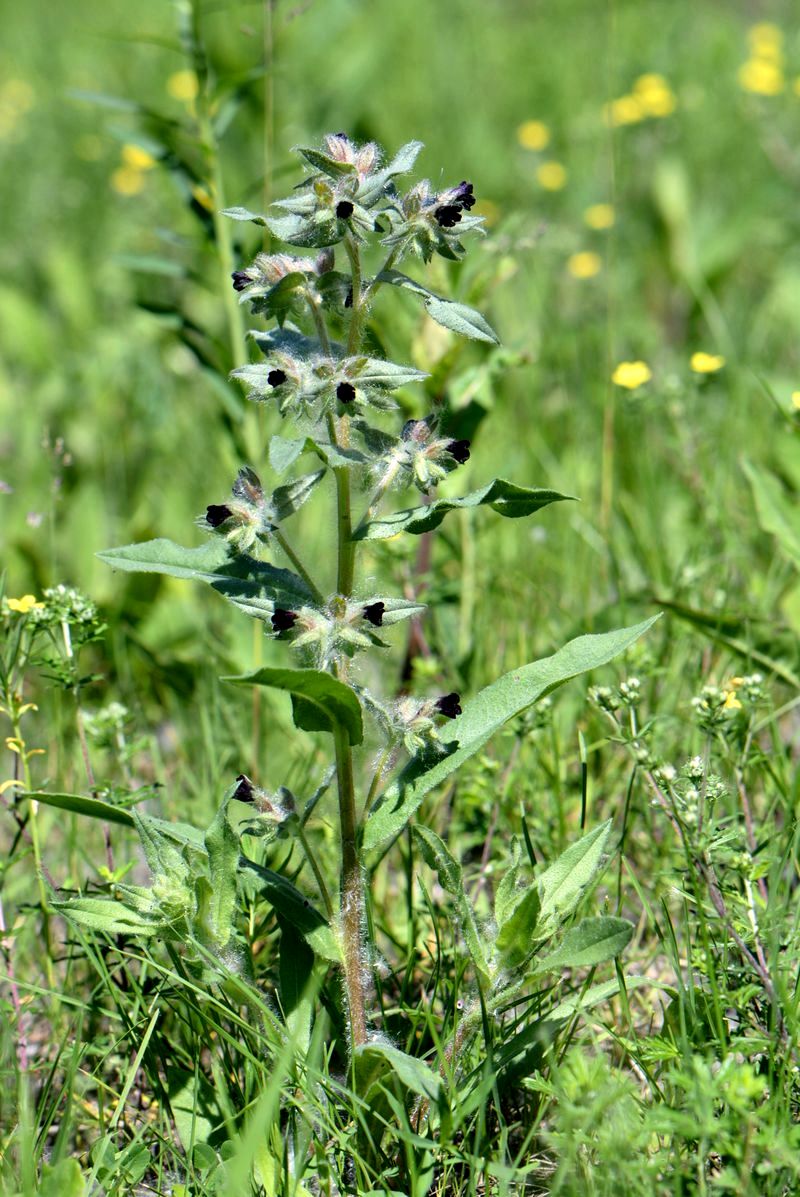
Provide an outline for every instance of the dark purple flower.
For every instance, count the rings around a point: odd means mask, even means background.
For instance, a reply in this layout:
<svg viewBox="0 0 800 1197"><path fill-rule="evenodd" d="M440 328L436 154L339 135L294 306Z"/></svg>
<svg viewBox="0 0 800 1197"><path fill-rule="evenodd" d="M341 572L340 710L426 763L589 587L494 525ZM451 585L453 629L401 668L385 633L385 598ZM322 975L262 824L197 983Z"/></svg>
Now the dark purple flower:
<svg viewBox="0 0 800 1197"><path fill-rule="evenodd" d="M335 213L338 219L347 220L352 214L354 210L354 204L348 200L343 200L338 202L335 209Z"/></svg>
<svg viewBox="0 0 800 1197"><path fill-rule="evenodd" d="M351 285L348 289L347 294L345 298L344 305L345 308L352 308L353 304L353 290Z"/></svg>
<svg viewBox="0 0 800 1197"><path fill-rule="evenodd" d="M238 292L244 291L251 281L250 277L246 271L234 271L232 275L234 289Z"/></svg>
<svg viewBox="0 0 800 1197"><path fill-rule="evenodd" d="M466 439L451 440L447 447L448 451L455 460L460 464L464 464L470 457L470 441Z"/></svg>
<svg viewBox="0 0 800 1197"><path fill-rule="evenodd" d="M248 777L241 773L236 779L238 784L233 796L236 800L246 803L251 803L254 798L255 787Z"/></svg>
<svg viewBox="0 0 800 1197"><path fill-rule="evenodd" d="M213 528L217 528L230 518L232 513L229 507L223 504L212 504L207 507L206 512L206 522Z"/></svg>
<svg viewBox="0 0 800 1197"><path fill-rule="evenodd" d="M462 180L458 187L454 189L454 202L458 204L463 208L469 210L474 206L476 202L473 185L466 180Z"/></svg>
<svg viewBox="0 0 800 1197"><path fill-rule="evenodd" d="M291 630L294 626L298 617L296 612L289 610L280 608L276 608L271 616L271 623L274 631L278 633Z"/></svg>
<svg viewBox="0 0 800 1197"><path fill-rule="evenodd" d="M436 208L434 215L439 225L445 228L452 228L461 221L461 207L456 204L447 204Z"/></svg>
<svg viewBox="0 0 800 1197"><path fill-rule="evenodd" d="M338 384L336 390L336 395L341 403L346 404L353 402L356 396L356 392L354 387L350 382L344 381Z"/></svg>
<svg viewBox="0 0 800 1197"><path fill-rule="evenodd" d="M287 379L285 372L279 369L273 369L268 373L267 380L269 385L274 388L283 384Z"/></svg>
<svg viewBox="0 0 800 1197"><path fill-rule="evenodd" d="M462 709L460 705L460 697L458 693L453 692L439 698L435 703L436 708L440 714L449 719L453 719L462 714Z"/></svg>
<svg viewBox="0 0 800 1197"><path fill-rule="evenodd" d="M376 601L364 607L363 612L364 618L368 620L374 627L382 627L385 609L385 605L383 601Z"/></svg>

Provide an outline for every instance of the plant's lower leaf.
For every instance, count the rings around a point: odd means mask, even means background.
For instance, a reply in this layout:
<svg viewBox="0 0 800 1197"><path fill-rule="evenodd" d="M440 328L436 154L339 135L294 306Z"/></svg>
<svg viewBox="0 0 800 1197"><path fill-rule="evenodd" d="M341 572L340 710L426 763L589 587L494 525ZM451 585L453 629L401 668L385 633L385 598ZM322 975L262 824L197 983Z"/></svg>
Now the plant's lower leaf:
<svg viewBox="0 0 800 1197"><path fill-rule="evenodd" d="M277 913L302 933L305 940L318 956L338 964L341 959L338 945L333 931L325 918L302 892L283 876L241 855L238 868L253 872L258 878L261 891Z"/></svg>
<svg viewBox="0 0 800 1197"><path fill-rule="evenodd" d="M634 932L634 926L629 920L608 916L586 918L568 930L558 948L547 956L536 960L534 971L535 975L567 968L592 967L618 956L628 944Z"/></svg>
<svg viewBox="0 0 800 1197"><path fill-rule="evenodd" d="M483 943L478 927L473 908L464 891L462 869L440 837L428 827L414 824L413 832L426 862L437 874L442 887L453 896L458 921L469 954L475 966L484 978L489 979L490 972Z"/></svg>
<svg viewBox="0 0 800 1197"><path fill-rule="evenodd" d="M536 879L541 902L539 914L543 934L552 934L561 922L570 915L588 887L597 875L603 862L605 850L611 830L611 820L609 819L573 844Z"/></svg>
<svg viewBox="0 0 800 1197"><path fill-rule="evenodd" d="M496 513L509 518L520 518L534 513L552 503L573 498L548 489L522 487L499 477L482 488L459 498L443 498L426 505L397 512L363 526L357 530L354 539L368 539L387 538L404 531L416 535L427 532L438 526L449 511L489 505Z"/></svg>
<svg viewBox="0 0 800 1197"><path fill-rule="evenodd" d="M18 798L28 798L49 806L69 811L73 813L98 819L108 822L130 827L134 827L134 820L130 811L95 798L64 793L52 793L44 791L18 793Z"/></svg>
<svg viewBox="0 0 800 1197"><path fill-rule="evenodd" d="M376 853L386 848L403 829L427 793L446 779L466 760L478 752L488 739L508 721L573 677L605 665L632 645L657 620L655 616L635 626L601 634L581 636L567 644L552 656L511 671L467 702L462 713L448 728L448 754L436 757L415 757L379 797L366 817L362 843L367 852Z"/></svg>
<svg viewBox="0 0 800 1197"><path fill-rule="evenodd" d="M334 732L337 725L345 729L352 745L360 744L364 736L360 701L352 689L329 673L311 669L294 670L281 668L264 667L249 674L222 679L236 684L263 685L291 693L295 725L303 730Z"/></svg>
<svg viewBox="0 0 800 1197"><path fill-rule="evenodd" d="M429 1066L388 1043L377 1041L357 1046L354 1055L354 1065L358 1090L363 1096L390 1071L394 1073L406 1089L433 1103L438 1102L441 1089L441 1079Z"/></svg>

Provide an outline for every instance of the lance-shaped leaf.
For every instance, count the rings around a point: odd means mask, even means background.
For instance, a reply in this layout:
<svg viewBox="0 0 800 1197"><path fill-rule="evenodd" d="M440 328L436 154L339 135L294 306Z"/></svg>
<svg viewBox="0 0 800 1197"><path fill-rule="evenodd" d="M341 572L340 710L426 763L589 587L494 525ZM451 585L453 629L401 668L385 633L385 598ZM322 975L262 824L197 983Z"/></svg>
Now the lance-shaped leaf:
<svg viewBox="0 0 800 1197"><path fill-rule="evenodd" d="M790 499L777 479L772 474L756 468L750 462L744 461L743 467L750 483L754 498L759 524L764 531L775 537L783 553L796 568L800 570L800 515L796 502Z"/></svg>
<svg viewBox="0 0 800 1197"><path fill-rule="evenodd" d="M306 359L321 354L321 346L317 341L306 336L294 329L288 328L281 328L268 331L250 330L248 335L257 345L260 351L267 357L276 350L289 354L300 359ZM334 356L340 356L342 352L342 346L334 342L331 347ZM238 371L233 371L235 376L239 376Z"/></svg>
<svg viewBox="0 0 800 1197"><path fill-rule="evenodd" d="M568 500L573 498L545 488L528 488L517 485L499 477L482 488L459 498L441 498L427 505L403 510L366 524L356 530L352 539L374 539L387 538L404 531L416 535L424 533L438 526L449 511L487 505L499 514L508 518L518 518L532 514L551 503Z"/></svg>
<svg viewBox="0 0 800 1197"><path fill-rule="evenodd" d="M311 669L291 669L264 667L249 674L222 679L236 684L268 686L288 692L292 696L293 716L296 726L304 730L334 732L337 726L345 728L352 746L361 743L363 736L361 708L358 698L352 689L329 673Z"/></svg>
<svg viewBox="0 0 800 1197"><path fill-rule="evenodd" d="M542 934L551 934L557 927L574 909L581 897L597 875L603 863L605 850L611 831L610 819L589 832L571 846L536 878L541 902L540 917Z"/></svg>
<svg viewBox="0 0 800 1197"><path fill-rule="evenodd" d="M356 174L357 169L354 162L343 161L335 158L318 149L309 147L295 146L292 150L303 156L313 167L334 178Z"/></svg>
<svg viewBox="0 0 800 1197"><path fill-rule="evenodd" d="M657 615L635 626L606 633L577 637L551 656L509 672L465 704L462 715L448 725L443 734L449 742L449 754L438 757L414 757L374 804L366 820L363 838L364 848L371 853L386 848L405 826L427 793L442 782L472 756L508 721L573 677L606 664L633 644L657 620Z"/></svg>
<svg viewBox="0 0 800 1197"><path fill-rule="evenodd" d="M234 220L254 223L260 226L266 226L267 220L265 216L260 214L255 213L241 206L236 206L222 210L222 215Z"/></svg>
<svg viewBox="0 0 800 1197"><path fill-rule="evenodd" d="M467 305L448 300L432 292L423 285L401 272L392 269L381 271L377 276L378 281L409 291L422 297L426 310L433 320L449 330L466 337L493 344L499 344L499 338L481 313Z"/></svg>
<svg viewBox="0 0 800 1197"><path fill-rule="evenodd" d="M99 558L114 568L130 572L154 572L179 578L204 581L248 614L266 619L277 606L290 609L313 602L313 597L302 579L290 571L276 567L243 554L233 554L225 542L217 539L197 548L186 548L166 539L161 538L98 553Z"/></svg>
<svg viewBox="0 0 800 1197"><path fill-rule="evenodd" d="M98 930L110 935L126 934L144 937L162 933L164 929L164 920L161 915L133 909L119 899L86 896L53 902L53 907L66 917L93 930Z"/></svg>
<svg viewBox="0 0 800 1197"><path fill-rule="evenodd" d="M522 893L511 911L499 927L495 942L499 956L507 967L515 968L522 964L532 952L539 937L536 933L540 907L539 893L534 885Z"/></svg>
<svg viewBox="0 0 800 1197"><path fill-rule="evenodd" d="M271 506L273 514L278 521L282 521L299 509L307 500L316 486L326 474L325 468L301 477L284 486L277 488L271 495Z"/></svg>
<svg viewBox="0 0 800 1197"><path fill-rule="evenodd" d="M317 955L336 963L340 963L340 954L334 933L324 917L301 891L284 877L242 855L239 859L239 868L256 875L262 892L277 913L299 930Z"/></svg>
<svg viewBox="0 0 800 1197"><path fill-rule="evenodd" d="M469 954L475 966L485 979L489 979L490 971L472 905L464 891L462 869L440 837L430 829L421 825L414 825L413 831L426 863L436 872L442 887L453 896L457 918Z"/></svg>
<svg viewBox="0 0 800 1197"><path fill-rule="evenodd" d="M558 948L547 956L535 961L534 970L535 974L560 970L564 968L592 967L618 956L628 944L633 934L634 926L628 920L615 917L604 916L585 919L568 930Z"/></svg>
<svg viewBox="0 0 800 1197"><path fill-rule="evenodd" d="M394 1074L406 1089L432 1102L438 1102L441 1089L441 1081L438 1075L422 1061L411 1056L390 1044L380 1040L360 1045L354 1050L353 1059L357 1090L360 1096L368 1100L370 1092L390 1073Z"/></svg>
<svg viewBox="0 0 800 1197"><path fill-rule="evenodd" d="M358 359L347 359L354 364L348 372L355 382L390 390L421 381L430 376L428 373L407 365L403 365L386 360L366 357Z"/></svg>

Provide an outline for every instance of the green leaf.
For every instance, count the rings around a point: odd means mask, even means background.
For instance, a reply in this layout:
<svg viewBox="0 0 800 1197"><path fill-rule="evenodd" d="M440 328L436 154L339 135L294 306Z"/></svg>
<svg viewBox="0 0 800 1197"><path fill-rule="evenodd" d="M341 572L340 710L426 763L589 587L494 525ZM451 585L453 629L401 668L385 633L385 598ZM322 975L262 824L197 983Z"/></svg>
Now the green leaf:
<svg viewBox="0 0 800 1197"><path fill-rule="evenodd" d="M239 867L253 872L258 876L261 890L276 912L300 931L306 941L318 956L338 964L342 961L334 933L324 917L294 885L281 875L243 856L239 857Z"/></svg>
<svg viewBox="0 0 800 1197"><path fill-rule="evenodd" d="M37 791L20 793L17 797L34 799L42 804L69 811L73 813L103 820L107 822L133 827L134 821L132 814L125 809L94 798L64 793L54 793Z"/></svg>
<svg viewBox="0 0 800 1197"><path fill-rule="evenodd" d="M434 1103L438 1102L441 1090L441 1079L429 1066L388 1043L377 1041L357 1046L354 1053L354 1063L358 1093L366 1097L371 1089L387 1072L392 1071L406 1089Z"/></svg>
<svg viewBox="0 0 800 1197"><path fill-rule="evenodd" d="M547 956L535 961L535 973L540 974L565 968L592 967L618 956L628 944L634 932L634 925L626 919L605 916L588 918L568 930L558 948Z"/></svg>
<svg viewBox="0 0 800 1197"><path fill-rule="evenodd" d="M360 744L363 738L361 707L357 696L351 688L327 672L310 669L297 670L284 668L264 667L249 674L222 679L236 684L263 685L286 691L292 695L293 715L296 726L307 731L324 731L333 733L337 725L346 729L351 745Z"/></svg>
<svg viewBox="0 0 800 1197"><path fill-rule="evenodd" d="M551 503L573 498L548 489L522 487L499 477L482 488L459 498L443 498L424 506L403 510L367 524L357 530L352 539L368 539L387 538L404 531L417 536L439 526L449 511L485 505L506 518L520 518L534 513Z"/></svg>
<svg viewBox="0 0 800 1197"><path fill-rule="evenodd" d="M365 850L375 852L387 847L402 830L427 793L442 782L464 762L480 750L490 737L508 721L573 677L605 665L632 645L660 616L655 616L635 626L601 634L578 637L551 656L509 672L465 704L462 714L448 726L445 733L450 741L448 754L440 757L414 757L374 804L366 819L363 841Z"/></svg>
<svg viewBox="0 0 800 1197"><path fill-rule="evenodd" d="M515 968L524 962L534 949L536 941L536 932L540 908L539 892L534 884L521 895L520 899L499 927L495 943L505 966Z"/></svg>
<svg viewBox="0 0 800 1197"><path fill-rule="evenodd" d="M423 147L423 143L416 141L411 141L400 148L392 160L381 170L367 177L359 187L357 194L359 200L363 205L368 207L379 199L384 192L387 183L393 178L400 174L406 173L412 169L419 153Z"/></svg>
<svg viewBox="0 0 800 1197"><path fill-rule="evenodd" d="M87 896L53 902L53 907L66 917L83 926L112 935L124 934L128 935L149 936L163 932L163 918L157 915L131 909L124 902L109 898Z"/></svg>
<svg viewBox="0 0 800 1197"><path fill-rule="evenodd" d="M342 466L349 467L362 464L366 461L365 455L354 449L343 450L336 446L307 437L303 438L287 438L275 435L271 439L269 449L270 465L275 472L281 474L287 471L301 455L307 452L314 452L319 458L332 467Z"/></svg>
<svg viewBox="0 0 800 1197"><path fill-rule="evenodd" d="M205 845L207 853L212 896L205 913L210 940L215 950L226 947L233 931L236 906L237 869L240 851L238 837L231 827L228 819L226 802L222 806L205 834Z"/></svg>
<svg viewBox="0 0 800 1197"><path fill-rule="evenodd" d="M36 1191L39 1197L83 1197L86 1192L85 1179L79 1163L75 1158L63 1158L54 1165L43 1163L41 1181Z"/></svg>
<svg viewBox="0 0 800 1197"><path fill-rule="evenodd" d="M232 552L226 542L218 538L198 548L186 548L166 539L158 539L101 552L96 555L114 568L130 572L154 572L179 578L204 581L246 613L259 618L268 618L276 606L290 609L313 602L313 597L303 580L292 572L257 560L245 554L238 555Z"/></svg>
<svg viewBox="0 0 800 1197"><path fill-rule="evenodd" d="M197 1144L207 1144L212 1137L215 1129L223 1124L224 1120L220 1110L215 1090L201 1072L195 1073L170 1065L166 1072L170 1108L182 1146L187 1153Z"/></svg>
<svg viewBox="0 0 800 1197"><path fill-rule="evenodd" d="M267 222L266 218L262 215L253 212L243 207L238 206L224 209L221 214L231 219L239 221L248 221L256 224L260 226L266 226Z"/></svg>
<svg viewBox="0 0 800 1197"><path fill-rule="evenodd" d="M313 952L296 927L288 920L279 915L278 919L281 929L278 978L281 1007L286 1019L301 1005L312 975L315 957Z"/></svg>
<svg viewBox="0 0 800 1197"><path fill-rule="evenodd" d="M313 167L334 178L356 174L356 167L354 163L334 158L318 149L299 146L294 146L293 150L303 156Z"/></svg>
<svg viewBox="0 0 800 1197"><path fill-rule="evenodd" d="M356 381L391 390L421 381L430 376L428 372L422 371L410 366L396 363L383 359L363 358L352 375Z"/></svg>
<svg viewBox="0 0 800 1197"><path fill-rule="evenodd" d="M743 467L750 483L754 498L759 522L762 529L775 537L784 555L789 559L796 569L800 569L800 516L796 502L790 500L777 480L772 474L758 469L749 462L744 460Z"/></svg>
<svg viewBox="0 0 800 1197"><path fill-rule="evenodd" d="M437 295L415 280L398 271L390 269L379 273L377 277L378 281L412 292L421 296L427 311L432 319L444 327L465 337L493 344L499 344L499 338L480 312L466 305L449 300Z"/></svg>
<svg viewBox="0 0 800 1197"><path fill-rule="evenodd" d="M296 479L284 486L278 487L271 495L271 506L277 520L282 521L287 518L302 506L310 496L317 485L327 473L324 468Z"/></svg>
<svg viewBox="0 0 800 1197"><path fill-rule="evenodd" d="M544 933L551 934L557 927L574 909L581 897L598 873L603 862L604 853L611 831L611 819L591 831L570 847L536 879L541 901L540 917Z"/></svg>
<svg viewBox="0 0 800 1197"><path fill-rule="evenodd" d="M491 974L472 906L464 891L462 869L439 836L424 825L414 824L413 832L426 862L437 874L443 889L453 895L459 924L470 956L477 969L486 979Z"/></svg>

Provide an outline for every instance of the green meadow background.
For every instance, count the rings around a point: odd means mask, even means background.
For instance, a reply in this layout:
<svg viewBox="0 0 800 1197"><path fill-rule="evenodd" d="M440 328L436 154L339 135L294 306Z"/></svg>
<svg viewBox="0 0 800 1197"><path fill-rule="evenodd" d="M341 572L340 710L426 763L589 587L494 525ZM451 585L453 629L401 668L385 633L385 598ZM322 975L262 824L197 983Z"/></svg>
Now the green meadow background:
<svg viewBox="0 0 800 1197"><path fill-rule="evenodd" d="M403 395L405 414L423 415L433 399L475 430L472 459L447 485L454 492L499 476L577 496L528 522L459 517L437 543L430 583L441 604L427 676L467 695L516 664L550 653L571 637L666 613L627 668L642 678L658 756L676 766L705 747L690 701L706 684L760 671L774 712L760 723L779 762L753 784L760 843L785 832L787 860L795 860L800 533L800 24L797 4L679 0L537 3L518 0L299 0L202 4L199 30L208 53L208 78L199 80L178 34L187 11L163 0L75 0L62 6L37 0L4 10L0 58L0 546L6 596L18 598L64 581L98 602L106 637L87 654L82 702L90 713L118 701L127 708L127 780L161 786L150 810L202 823L241 768L268 770L273 782L310 776L308 741L290 736L287 712L264 699L254 737L250 695L231 693L216 680L274 654L216 595L167 578L114 574L94 556L98 550L162 535L195 546L206 536L194 523L207 504L223 502L243 456L269 476L258 454L279 424L272 412L257 416L226 378L238 355L227 268L245 265L262 245L251 226L230 224L224 245L213 213L227 204L259 209L299 179L291 148L338 130L393 150L414 137L426 143L417 167L440 187L471 180L489 231L462 266L433 263L433 285L483 309L503 344L458 346L403 296L382 296L376 316L386 348L432 373L430 386ZM555 698L552 731L500 811L500 833L510 836L523 803L546 858L579 834L579 729L590 745L591 819L620 815L631 775L577 682ZM38 786L86 790L67 702L32 674L30 740L45 751L33 762ZM643 793L626 851L641 891L625 890L632 918L677 892L672 853ZM42 811L43 853L56 884L78 886L96 876L103 845L97 829ZM4 903L18 918L15 946L39 1018L33 867L27 859L5 873ZM471 852L492 812L491 772L504 760L502 746L452 827ZM297 538L324 571L331 531L313 503L297 517ZM389 541L368 568L381 578L413 575L415 547ZM646 916L626 957L634 969L659 976L658 943ZM95 768L109 787L122 783L120 761L99 746ZM745 1152L728 1192L755 1193ZM13 1075L13 1031L4 1040L4 1069ZM781 946L795 933L787 904ZM119 855L136 851L121 832Z"/></svg>

